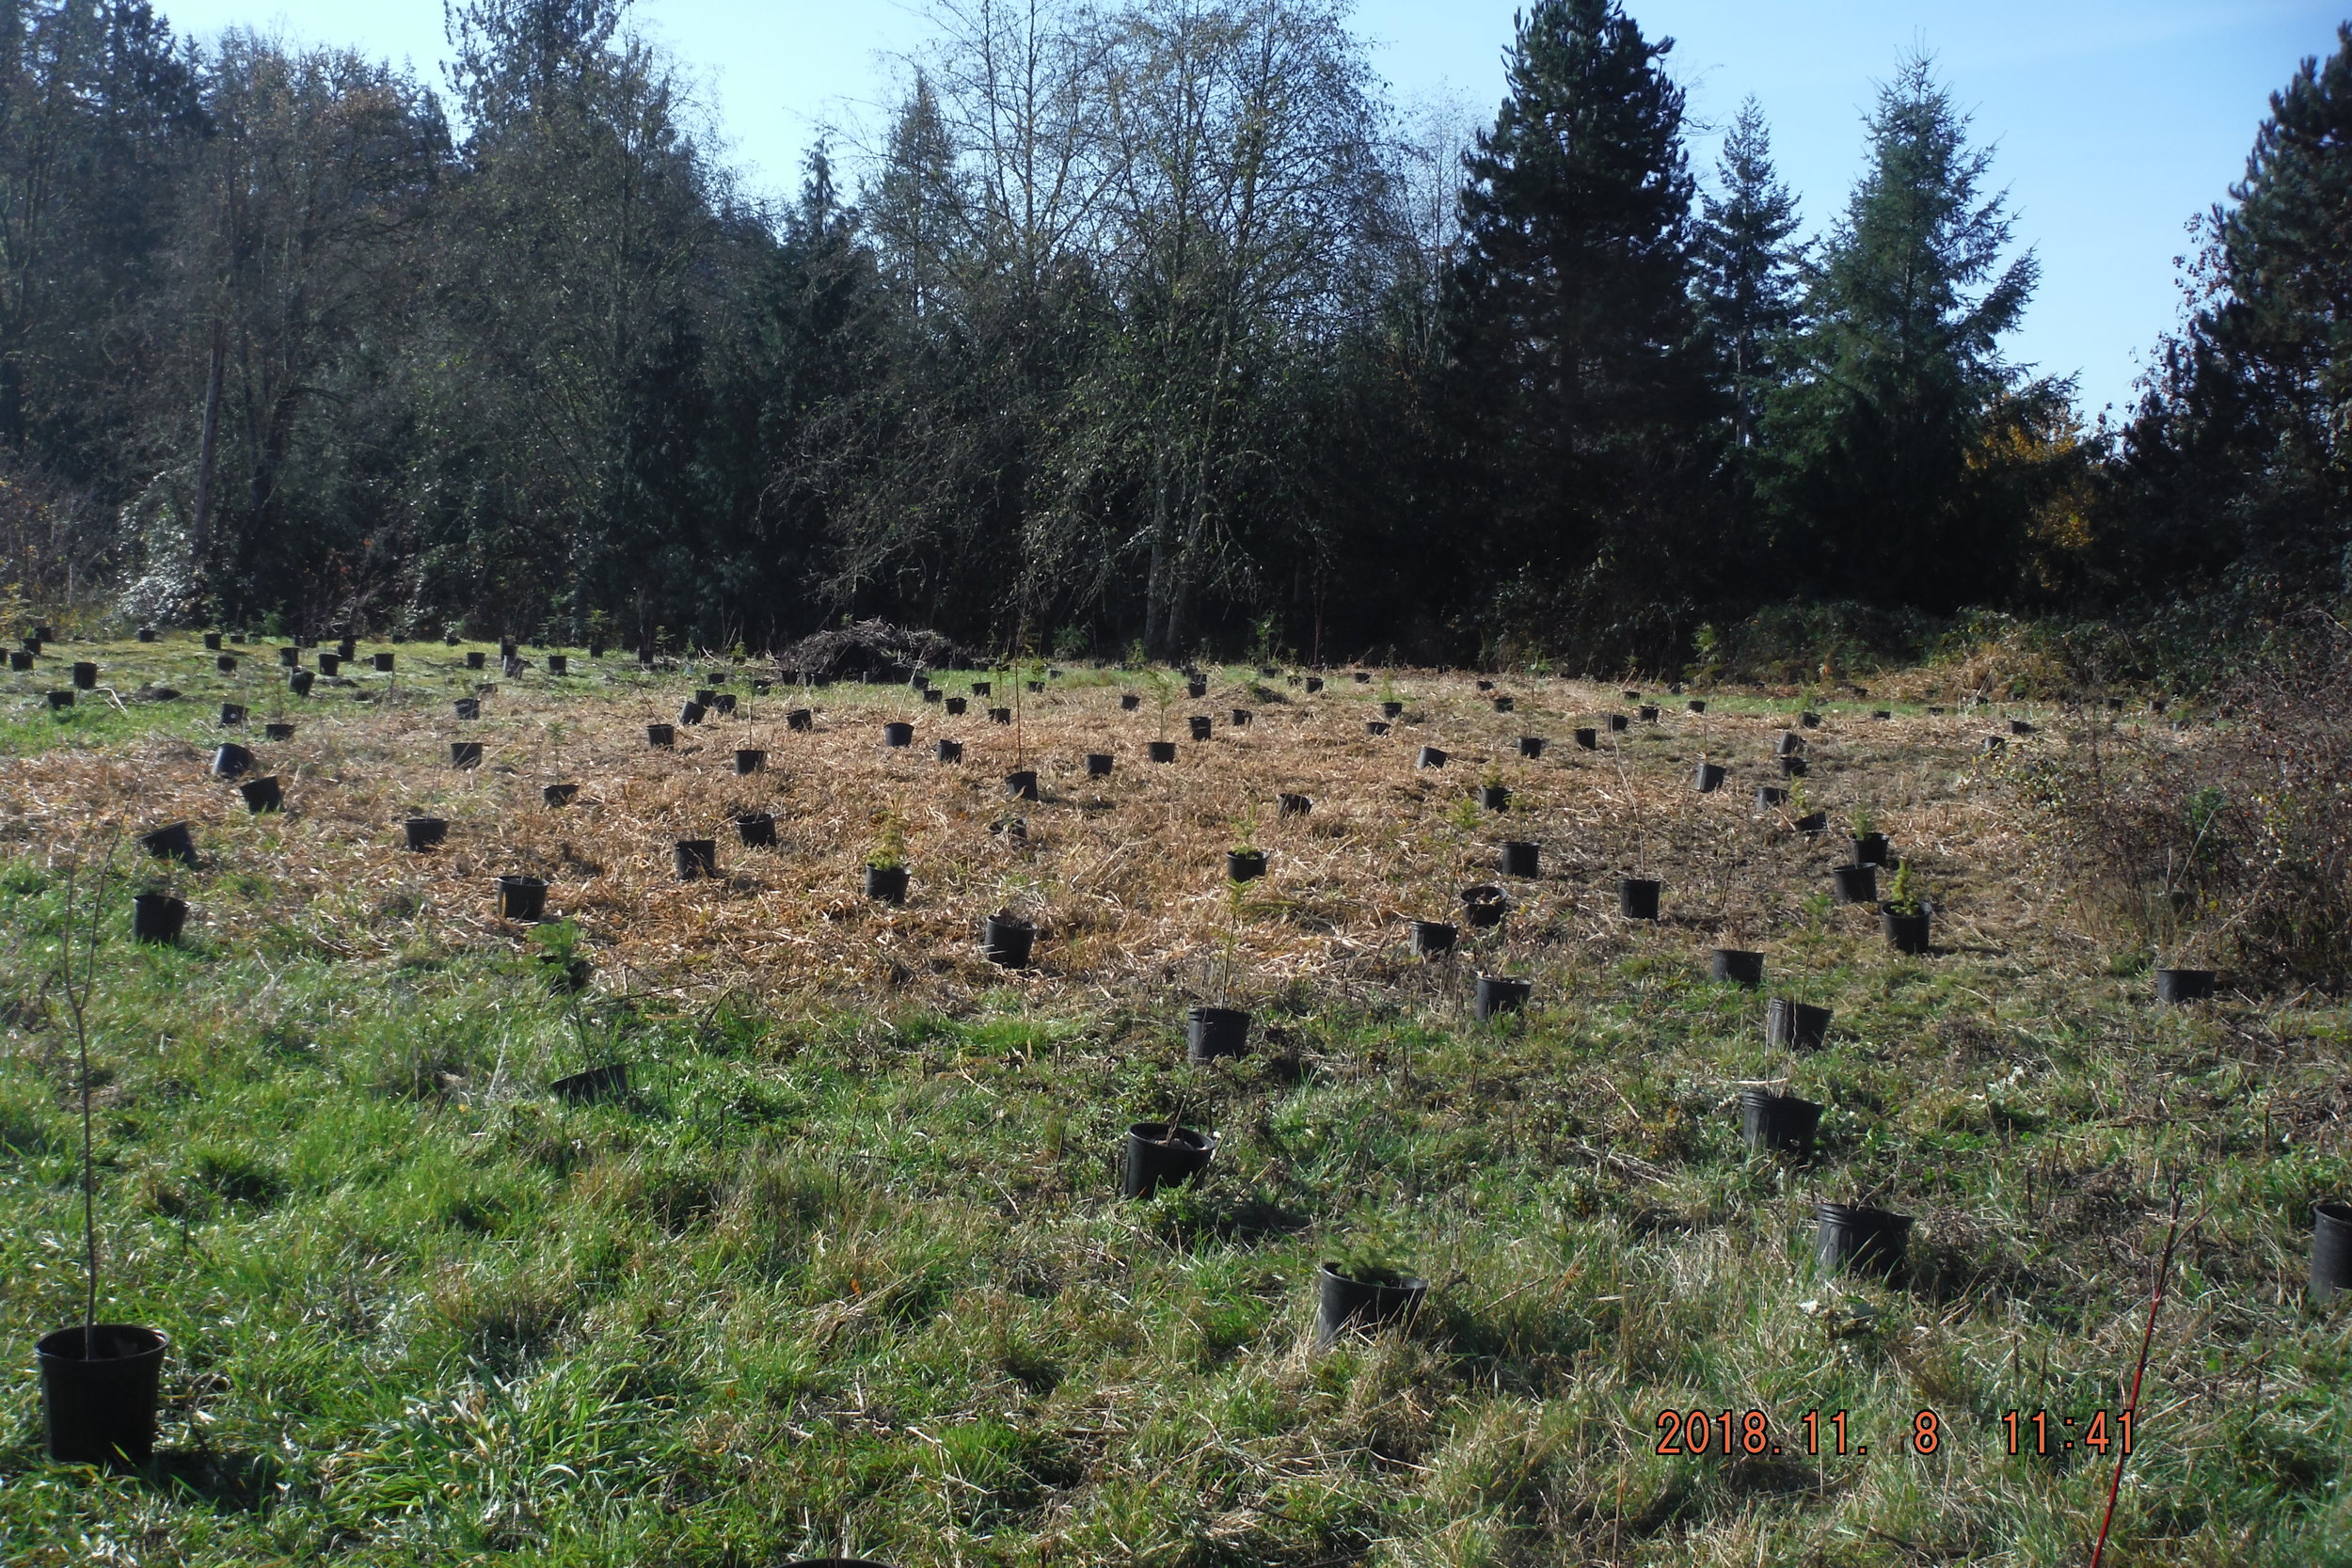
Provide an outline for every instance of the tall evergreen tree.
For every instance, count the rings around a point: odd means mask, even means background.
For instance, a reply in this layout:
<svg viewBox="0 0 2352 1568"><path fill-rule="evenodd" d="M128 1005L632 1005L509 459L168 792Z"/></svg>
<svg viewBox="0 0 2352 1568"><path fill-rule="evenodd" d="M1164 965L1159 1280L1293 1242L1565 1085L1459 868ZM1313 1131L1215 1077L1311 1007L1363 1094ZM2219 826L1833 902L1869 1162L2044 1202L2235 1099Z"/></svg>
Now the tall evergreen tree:
<svg viewBox="0 0 2352 1568"><path fill-rule="evenodd" d="M1614 0L1543 0L1520 19L1507 71L1508 97L1467 160L1457 350L1475 515L1464 520L1488 541L1490 572L1509 583L1500 632L1612 660L1662 648L1672 635L1659 612L1689 588L1657 568L1696 560L1692 529L1709 514L1704 436L1710 407L1692 303L1691 209L1693 188L1682 140L1686 97L1663 68L1671 40L1649 40Z"/></svg>
<svg viewBox="0 0 2352 1568"><path fill-rule="evenodd" d="M2026 525L2005 477L1990 471L1999 428L2067 393L2064 384L2030 383L2000 356L1999 340L2019 322L2039 273L2031 251L2003 263L2012 232L2003 195L1984 193L1992 153L1967 145L1967 122L1923 56L1913 56L1883 89L1868 121L1869 164L1812 274L1790 383L1771 400L1766 429L1774 450L1766 489L1784 555L1799 562L1810 586L1851 597L1944 610L1999 594L2021 556Z"/></svg>
<svg viewBox="0 0 2352 1568"><path fill-rule="evenodd" d="M1765 393L1778 382L1781 340L1799 321L1802 246L1790 243L1800 225L1797 201L1772 166L1769 132L1759 103L1753 96L1743 102L1721 151L1717 175L1722 196L1703 195L1696 241L1702 321L1732 413L1733 447L1743 450L1753 444Z"/></svg>
<svg viewBox="0 0 2352 1568"><path fill-rule="evenodd" d="M2352 592L2352 257L2344 239L2352 230L2352 23L2327 62L2309 58L2271 105L2230 208L2216 207L2203 225L2208 241L2196 270L2206 302L2165 349L2148 397L2127 433L2114 565L2125 578L2168 587L2210 578L2227 569L2260 594Z"/></svg>

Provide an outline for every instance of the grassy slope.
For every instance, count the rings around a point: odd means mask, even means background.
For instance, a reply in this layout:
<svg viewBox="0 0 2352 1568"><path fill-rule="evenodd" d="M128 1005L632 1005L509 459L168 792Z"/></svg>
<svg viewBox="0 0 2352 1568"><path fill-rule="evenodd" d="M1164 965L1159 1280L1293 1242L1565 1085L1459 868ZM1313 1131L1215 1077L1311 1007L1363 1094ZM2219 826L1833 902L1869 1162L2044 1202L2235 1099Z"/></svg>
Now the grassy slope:
<svg viewBox="0 0 2352 1568"><path fill-rule="evenodd" d="M1500 1028L1468 1022L1458 968L1367 988L1294 986L1261 1004L1262 1049L1238 1067L1182 1067L1173 998L1003 988L939 1010L913 1002L784 1015L702 994L570 1009L499 944L393 901L346 903L369 940L345 942L289 908L261 836L247 835L195 881L235 941L143 952L111 920L100 1027L109 1310L174 1335L159 1478L101 1481L42 1465L29 1352L8 1359L0 1457L0 1554L17 1562L165 1561L751 1563L840 1548L899 1562L2080 1562L2106 1494L2105 1463L2007 1457L2000 1411L2114 1409L2138 1343L2164 1172L2184 1174L2201 1222L2180 1254L2110 1563L2351 1561L2345 1317L2312 1313L2298 1290L2310 1200L2347 1189L2345 1014L2233 1001L2197 1014L2152 1008L2144 980L1994 942L1917 962L1890 956L1864 915L1813 906L1774 932L1772 963L1839 1011L1834 1048L1801 1064L1798 1089L1830 1105L1814 1169L1747 1157L1737 1139L1736 1085L1789 1070L1761 1045L1756 997L1706 982L1692 930L1630 931L1579 962L1539 967L1541 1006ZM29 1006L63 898L50 852L22 843L0 885L9 1054L0 1066L0 1287L18 1343L73 1320L80 1285L70 1057ZM1441 1287L1421 1329L1318 1354L1311 1345L1313 1265L1347 1250L1409 1261ZM1866 1457L1663 1458L1650 1451L1665 1407L1770 1411L1792 1449L1797 1414L1843 1408ZM1867 1190L1922 1217L1903 1287L1820 1279L1808 1259L1812 1201ZM1125 1123L1175 1109L1224 1137L1203 1187L1122 1205L1110 1164ZM631 1104L562 1108L534 1086L609 1048L640 1065ZM1919 1408L1943 1418L1936 1455L1904 1451ZM85 719L84 742L127 741L147 720ZM7 733L12 751L54 744L40 715Z"/></svg>

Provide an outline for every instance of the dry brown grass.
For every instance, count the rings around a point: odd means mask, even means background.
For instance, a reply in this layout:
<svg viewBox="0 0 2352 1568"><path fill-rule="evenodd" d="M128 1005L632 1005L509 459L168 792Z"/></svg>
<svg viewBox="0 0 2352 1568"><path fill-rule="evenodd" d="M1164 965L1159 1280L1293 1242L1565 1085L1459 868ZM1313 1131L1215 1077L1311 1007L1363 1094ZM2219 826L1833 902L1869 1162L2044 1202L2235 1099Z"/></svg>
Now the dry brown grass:
<svg viewBox="0 0 2352 1568"><path fill-rule="evenodd" d="M649 749L642 726L671 716L693 677L504 683L473 723L446 717L465 673L451 659L367 704L322 697L301 707L294 740L253 748L286 784L285 815L250 818L231 786L206 776L207 725L111 750L59 750L12 762L0 776L0 841L55 843L96 820L135 829L185 817L207 851L278 884L266 911L197 911L195 928L243 944L267 921L350 957L411 940L403 923L357 918L404 900L447 941L516 942L496 915L493 878L526 871L549 879L548 915L580 923L606 987L809 1005L891 991L914 1004L953 1006L982 990L1013 983L1047 999L1129 999L1218 990L1228 970L1262 994L1301 981L1343 990L1394 982L1407 968L1403 919L1452 917L1460 887L1491 880L1501 839L1542 844L1543 879L1515 883L1503 950L1485 960L1534 970L1645 942L1770 946L1845 857L1845 810L1861 801L1923 870L1945 918L1938 941L2006 950L2051 941L2048 900L2007 810L1979 784L1984 715L1871 719L1867 705L1827 708L1809 742L1808 800L1833 816L1827 834L1804 838L1751 800L1756 784L1781 783L1772 746L1798 703L1750 697L1698 716L1663 698L1661 719L1581 752L1568 732L1625 705L1618 689L1555 680L1503 681L1518 710L1500 716L1467 677L1399 673L1408 708L1386 738L1365 734L1377 689L1340 679L1319 695L1220 678L1205 699L1169 708L1171 736L1190 712L1217 716L1213 740L1181 740L1175 764L1146 761L1158 715L1120 711L1116 675L1028 698L1017 731L876 687L743 698L741 715L681 730L675 752ZM914 890L899 910L865 899L859 879L885 807L906 818ZM977 926L1001 908L1041 925L1036 969L1011 975L981 958ZM1272 869L1230 909L1222 856L1251 808ZM1614 880L1639 868L1666 879L1665 922L1648 933L1617 918ZM671 845L685 836L719 839L719 880L678 882ZM450 819L448 843L429 855L403 851L399 820L418 810ZM776 848L739 847L730 816L748 808L775 815ZM1464 800L1489 769L1515 791L1508 814L1466 813ZM1022 762L1039 770L1042 801L1009 800L999 781ZM1730 765L1724 791L1699 797L1689 779L1701 756ZM446 766L448 740L487 742L478 773ZM731 754L744 743L769 751L767 772L736 777ZM562 780L582 785L573 806L545 807L540 786ZM882 722L913 720L914 749L884 750ZM806 699L818 709L813 732L788 732L784 711ZM1095 750L1118 758L1108 780L1087 779L1082 759ZM1284 789L1313 798L1305 819L1275 814ZM938 737L965 742L961 766L931 760ZM1537 762L1515 755L1522 733L1551 741ZM1423 743L1452 753L1442 770L1413 766ZM1225 722L1236 705L1256 712L1246 729ZM2014 745L2064 746L2047 733Z"/></svg>

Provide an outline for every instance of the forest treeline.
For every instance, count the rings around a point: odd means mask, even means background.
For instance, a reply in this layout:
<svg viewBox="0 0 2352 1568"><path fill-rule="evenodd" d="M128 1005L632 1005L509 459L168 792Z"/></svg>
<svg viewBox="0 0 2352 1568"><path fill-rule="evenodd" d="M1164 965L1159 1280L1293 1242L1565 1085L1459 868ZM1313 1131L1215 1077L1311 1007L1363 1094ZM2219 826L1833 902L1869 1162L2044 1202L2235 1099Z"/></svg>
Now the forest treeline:
<svg viewBox="0 0 2352 1568"><path fill-rule="evenodd" d="M1477 126L1391 104L1341 8L1316 0L943 0L877 145L819 150L795 199L772 205L735 182L670 62L628 31L619 0L473 0L451 7L448 96L363 55L237 33L198 48L140 0L0 0L0 509L8 592L32 608L77 602L136 620L756 647L874 614L999 648L1552 659L1588 669L1683 664L1771 615L1893 622L1969 610L2260 622L2345 596L2352 441L2352 27L2275 95L2245 175L2197 228L2186 310L2122 424L2085 426L2073 390L2004 356L2037 275L1968 122L1925 57L1896 71L1863 124L1864 173L1811 244L1752 103L1701 171L1669 50L1612 0L1541 0L1521 15L1501 106Z"/></svg>

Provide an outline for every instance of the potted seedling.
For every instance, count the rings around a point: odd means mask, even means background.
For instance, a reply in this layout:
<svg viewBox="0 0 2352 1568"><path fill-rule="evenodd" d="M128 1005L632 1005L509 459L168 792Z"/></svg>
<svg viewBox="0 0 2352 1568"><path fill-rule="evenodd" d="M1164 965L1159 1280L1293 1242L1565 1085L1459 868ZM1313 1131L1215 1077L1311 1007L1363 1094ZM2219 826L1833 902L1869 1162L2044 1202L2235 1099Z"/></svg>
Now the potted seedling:
<svg viewBox="0 0 2352 1568"><path fill-rule="evenodd" d="M1886 940L1896 951L1908 955L1927 955L1931 950L1931 904L1913 874L1911 863L1907 859L1899 865L1884 904L1883 918Z"/></svg>
<svg viewBox="0 0 2352 1568"><path fill-rule="evenodd" d="M1267 854L1255 844L1257 808L1253 803L1245 807L1237 819L1235 836L1226 854L1226 868L1228 879L1237 884L1256 879L1264 874L1267 864Z"/></svg>
<svg viewBox="0 0 2352 1568"><path fill-rule="evenodd" d="M1627 770L1622 747L1613 736L1610 746L1619 777L1627 816L1635 840L1636 859L1633 875L1621 879L1618 883L1620 912L1622 918L1655 921L1659 918L1662 880L1643 873L1647 864L1645 823Z"/></svg>
<svg viewBox="0 0 2352 1568"><path fill-rule="evenodd" d="M1478 791L1479 801L1484 810L1502 812L1508 809L1511 792L1500 766L1490 762L1482 774Z"/></svg>
<svg viewBox="0 0 2352 1568"><path fill-rule="evenodd" d="M91 882L86 880L87 855L78 855L68 870L56 985L50 992L53 1022L72 1037L77 1053L82 1137L81 1163L86 1286L82 1323L42 1336L36 1344L47 1452L57 1462L137 1468L152 1455L161 1366L169 1339L159 1330L140 1325L98 1323L101 1278L97 1222L90 1050L91 1008L97 988L100 916L114 863L111 849Z"/></svg>
<svg viewBox="0 0 2352 1568"><path fill-rule="evenodd" d="M1247 909L1246 881L1229 877L1224 887L1227 921L1217 939L1211 978L1220 1005L1199 1005L1187 1011L1187 1059L1199 1063L1245 1053L1250 1022L1249 1012L1233 1006L1241 924Z"/></svg>
<svg viewBox="0 0 2352 1568"><path fill-rule="evenodd" d="M877 813L875 839L865 868L865 892L869 898L895 905L903 904L908 891L909 872L906 863L905 820L902 815L894 805Z"/></svg>
<svg viewBox="0 0 2352 1568"><path fill-rule="evenodd" d="M1176 746L1168 737L1169 716L1175 694L1174 684L1164 671L1154 669L1147 673L1152 683L1156 713L1156 738L1148 743L1150 760L1155 763L1173 763L1176 755Z"/></svg>
<svg viewBox="0 0 2352 1568"><path fill-rule="evenodd" d="M1880 831L1874 810L1867 802L1858 801L1848 811L1848 823L1853 853L1853 864L1883 867L1888 864L1889 847L1886 835Z"/></svg>
<svg viewBox="0 0 2352 1568"><path fill-rule="evenodd" d="M1350 1328L1367 1330L1409 1321L1425 1303L1428 1282L1398 1265L1387 1236L1376 1231L1360 1236L1336 1259L1323 1262L1318 1269L1317 1342L1327 1345Z"/></svg>
<svg viewBox="0 0 2352 1568"><path fill-rule="evenodd" d="M550 985L558 990L577 993L587 989L594 967L582 950L583 936L577 923L569 918L537 925L530 929L528 939L537 950L537 959L546 971Z"/></svg>
<svg viewBox="0 0 2352 1568"><path fill-rule="evenodd" d="M548 1090L558 1099L572 1104L585 1104L624 1100L628 1093L630 1070L629 1062L617 1058L618 1017L609 1018L604 1028L601 1050L592 1047L588 1019L583 1005L576 1000L569 1007L569 1020L579 1045L579 1058L584 1062L600 1055L606 1060L549 1082Z"/></svg>

